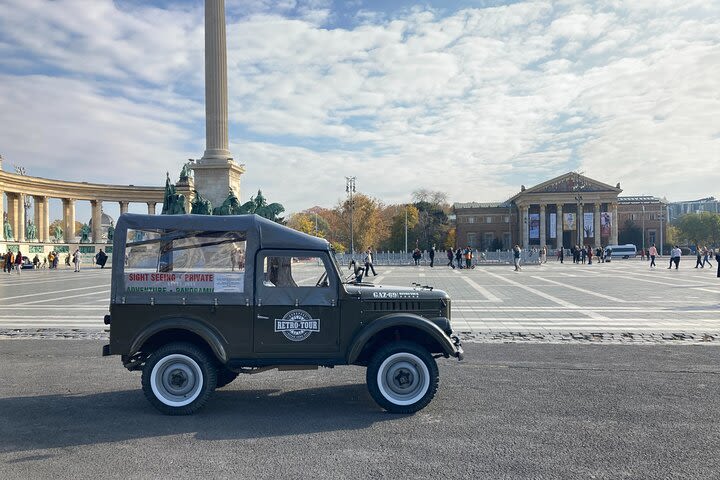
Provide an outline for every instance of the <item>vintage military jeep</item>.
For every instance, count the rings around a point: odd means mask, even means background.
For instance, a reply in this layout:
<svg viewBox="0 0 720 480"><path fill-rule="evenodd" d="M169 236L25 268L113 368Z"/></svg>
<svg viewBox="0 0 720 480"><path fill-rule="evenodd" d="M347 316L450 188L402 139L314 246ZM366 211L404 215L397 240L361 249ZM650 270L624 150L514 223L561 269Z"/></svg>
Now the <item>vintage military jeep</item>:
<svg viewBox="0 0 720 480"><path fill-rule="evenodd" d="M253 215L233 216L175 215L159 216L124 214L119 219L114 236L110 313L104 320L110 327L110 344L103 347L103 355L119 355L128 370L142 370L142 387L148 400L161 412L172 415L193 413L206 402L214 389L227 385L241 373L252 374L275 368L282 370L312 369L348 364L367 366L367 385L372 396L378 404L390 412L413 413L427 406L437 390L439 375L435 357L462 357L463 351L450 326L450 299L446 293L426 287L388 287L343 280L343 273L326 239L313 237Z"/></svg>

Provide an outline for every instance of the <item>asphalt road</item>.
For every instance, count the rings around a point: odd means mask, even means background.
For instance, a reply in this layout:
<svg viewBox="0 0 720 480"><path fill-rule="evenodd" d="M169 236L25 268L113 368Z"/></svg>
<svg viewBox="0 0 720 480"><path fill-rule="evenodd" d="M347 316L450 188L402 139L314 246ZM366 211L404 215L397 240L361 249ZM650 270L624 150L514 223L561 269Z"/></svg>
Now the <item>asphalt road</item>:
<svg viewBox="0 0 720 480"><path fill-rule="evenodd" d="M85 340L0 340L0 478L31 478L393 478L718 478L720 454L720 349L714 346L499 344L467 344L467 361L440 360L441 386L432 404L412 417L387 414L374 405L364 385L364 370L355 366L304 372L272 372L240 378L216 394L204 409L192 417L169 417L158 414L142 396L139 374L125 371L117 357L100 358L101 342Z"/></svg>

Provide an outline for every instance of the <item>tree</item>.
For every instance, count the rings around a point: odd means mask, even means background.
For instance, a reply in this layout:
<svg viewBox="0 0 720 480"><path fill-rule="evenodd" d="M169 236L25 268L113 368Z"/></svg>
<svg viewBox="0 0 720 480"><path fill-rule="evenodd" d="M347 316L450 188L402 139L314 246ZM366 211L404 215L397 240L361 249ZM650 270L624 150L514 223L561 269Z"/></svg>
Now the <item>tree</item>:
<svg viewBox="0 0 720 480"><path fill-rule="evenodd" d="M682 217L675 223L679 231L680 243L708 245L717 245L720 240L720 214L708 212L702 212L698 214L687 214Z"/></svg>
<svg viewBox="0 0 720 480"><path fill-rule="evenodd" d="M302 212L293 214L290 216L287 222L287 226L304 233L321 237L325 237L324 231L320 229L320 222L318 222L318 228L316 232L315 219L315 215ZM324 222L326 226L328 222Z"/></svg>
<svg viewBox="0 0 720 480"><path fill-rule="evenodd" d="M619 233L619 238L618 240L620 244L633 244L637 246L642 245L643 236L641 228L637 226L633 220L629 219L625 221L623 229Z"/></svg>
<svg viewBox="0 0 720 480"><path fill-rule="evenodd" d="M385 249L395 251L403 251L405 247L405 235L406 209L407 211L408 247L411 251L416 243L416 235L414 230L418 223L419 211L414 205L400 205L395 207L396 213L392 218L390 224L389 235L386 241Z"/></svg>
<svg viewBox="0 0 720 480"><path fill-rule="evenodd" d="M335 240L345 244L349 252L351 243L350 220L351 212L353 217L353 237L356 252L372 246L376 248L379 243L387 234L388 226L384 218L380 213L384 206L378 200L363 194L354 195L352 210L349 198L342 202L335 208L334 221Z"/></svg>

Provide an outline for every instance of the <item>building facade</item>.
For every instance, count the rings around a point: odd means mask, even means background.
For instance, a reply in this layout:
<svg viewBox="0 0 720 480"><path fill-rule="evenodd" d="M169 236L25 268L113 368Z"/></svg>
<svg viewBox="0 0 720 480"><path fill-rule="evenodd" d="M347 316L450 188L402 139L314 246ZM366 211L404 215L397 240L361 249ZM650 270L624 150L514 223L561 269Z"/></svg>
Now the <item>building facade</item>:
<svg viewBox="0 0 720 480"><path fill-rule="evenodd" d="M546 246L551 249L568 248L574 245L589 245L595 247L618 244L620 231L628 217L640 225L645 218L645 238L647 242L660 244L661 238L665 238L665 217L662 211L664 202L654 197L618 197L622 190L619 184L612 186L574 172L570 172L530 188L521 187L521 191L503 203L457 203L453 205L456 218L456 246L469 246L483 250L507 249L516 243L525 249ZM641 216L644 207L646 216Z"/></svg>
<svg viewBox="0 0 720 480"><path fill-rule="evenodd" d="M618 200L618 225L621 233L620 237L621 243L634 243L638 249L648 248L654 244L659 248L664 245L667 237L668 202L657 197L649 196L620 196ZM632 229L640 232L639 240L635 235L628 235Z"/></svg>
<svg viewBox="0 0 720 480"><path fill-rule="evenodd" d="M720 201L713 197L702 198L702 199L687 201L673 202L668 204L669 218L672 221L686 214L693 213L709 212L716 213L720 213Z"/></svg>

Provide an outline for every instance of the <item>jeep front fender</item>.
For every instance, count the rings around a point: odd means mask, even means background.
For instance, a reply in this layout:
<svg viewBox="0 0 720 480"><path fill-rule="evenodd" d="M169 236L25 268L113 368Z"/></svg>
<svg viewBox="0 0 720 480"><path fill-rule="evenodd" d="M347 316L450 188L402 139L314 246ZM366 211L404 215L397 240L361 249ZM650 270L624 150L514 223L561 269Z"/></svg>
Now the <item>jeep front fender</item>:
<svg viewBox="0 0 720 480"><path fill-rule="evenodd" d="M438 342L444 354L457 357L459 353L458 349L451 339L435 324L429 320L418 315L407 313L401 314L391 314L378 318L360 331L353 340L349 351L347 357L348 364L352 364L357 360L368 341L375 335L384 330L396 327L407 327L414 328L426 334Z"/></svg>
<svg viewBox="0 0 720 480"><path fill-rule="evenodd" d="M196 335L206 342L217 359L222 363L227 363L228 359L225 346L227 342L220 333L206 324L196 320L185 318L164 318L153 323L140 332L134 339L130 346L129 356L135 355L150 338L164 331L184 331L192 333Z"/></svg>

